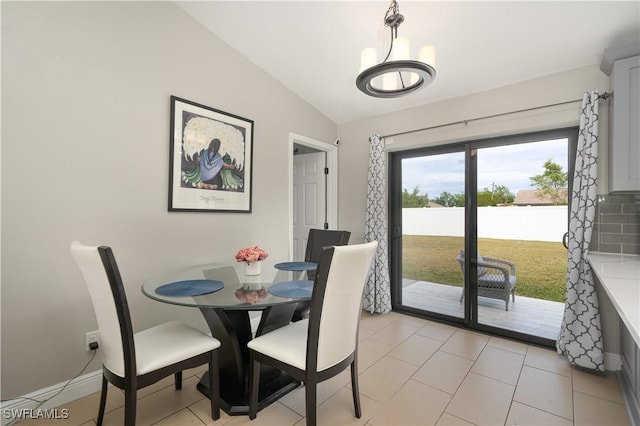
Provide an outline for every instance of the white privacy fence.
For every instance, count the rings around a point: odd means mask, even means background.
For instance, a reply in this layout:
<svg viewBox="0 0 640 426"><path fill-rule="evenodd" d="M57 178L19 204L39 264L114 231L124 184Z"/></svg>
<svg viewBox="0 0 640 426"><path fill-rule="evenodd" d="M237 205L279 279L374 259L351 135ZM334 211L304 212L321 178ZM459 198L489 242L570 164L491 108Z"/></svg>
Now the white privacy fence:
<svg viewBox="0 0 640 426"><path fill-rule="evenodd" d="M567 222L568 214L568 206L524 206L520 207L478 207L478 238L561 242L563 234L568 230ZM403 235L457 236L464 237L464 208L456 207L445 207L443 208L403 208Z"/></svg>

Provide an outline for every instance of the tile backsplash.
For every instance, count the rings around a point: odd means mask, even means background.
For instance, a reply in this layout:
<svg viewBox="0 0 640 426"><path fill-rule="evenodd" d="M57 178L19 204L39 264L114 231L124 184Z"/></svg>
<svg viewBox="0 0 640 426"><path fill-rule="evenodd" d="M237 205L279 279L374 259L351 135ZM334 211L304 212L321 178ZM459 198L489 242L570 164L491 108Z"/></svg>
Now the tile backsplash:
<svg viewBox="0 0 640 426"><path fill-rule="evenodd" d="M599 195L596 211L595 224L590 247L590 251L596 251L609 253L640 254L640 194L628 194L620 195Z"/></svg>

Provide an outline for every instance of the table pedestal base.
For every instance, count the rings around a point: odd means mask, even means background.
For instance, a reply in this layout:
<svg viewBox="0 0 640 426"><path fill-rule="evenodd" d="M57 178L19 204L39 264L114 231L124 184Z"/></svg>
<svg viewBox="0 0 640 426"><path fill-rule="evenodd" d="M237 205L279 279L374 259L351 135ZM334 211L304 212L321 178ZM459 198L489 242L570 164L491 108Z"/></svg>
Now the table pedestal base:
<svg viewBox="0 0 640 426"><path fill-rule="evenodd" d="M287 374L283 374L280 370L271 369L271 371L261 372L258 408L259 411L268 406L301 385L301 381L300 383ZM220 408L230 416L244 415L248 415L249 411L249 395L239 400L232 395L226 395L224 391L224 383L221 383L221 389ZM208 375L204 374L197 385L197 389L208 398L210 398L210 392Z"/></svg>
<svg viewBox="0 0 640 426"><path fill-rule="evenodd" d="M249 314L248 310L233 310L200 308L202 313L213 335L222 343L218 350L220 389L221 397L220 406L228 415L247 415L249 398L248 380L249 368L249 350L246 345L252 338ZM262 409L299 386L300 382L295 380L290 376L279 369L267 366L261 366L260 374L259 401L258 411ZM297 303L289 303L278 305L270 306L263 310L256 334L260 336L290 323ZM197 387L200 392L210 398L210 391L206 374L200 381Z"/></svg>

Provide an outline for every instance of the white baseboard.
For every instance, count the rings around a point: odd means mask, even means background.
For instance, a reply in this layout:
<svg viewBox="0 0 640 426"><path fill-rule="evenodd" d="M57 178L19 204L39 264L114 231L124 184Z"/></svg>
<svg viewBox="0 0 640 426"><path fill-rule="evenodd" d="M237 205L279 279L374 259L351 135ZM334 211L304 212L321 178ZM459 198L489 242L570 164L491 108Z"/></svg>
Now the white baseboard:
<svg viewBox="0 0 640 426"><path fill-rule="evenodd" d="M24 410L34 409L37 407L41 409L51 409L57 407L62 407L68 403L96 392L100 391L102 380L102 369L80 376L75 379L65 388L66 381L31 393L15 399L3 402L1 406L1 424L5 425L13 421L15 417L10 413L14 413ZM41 407L37 401L46 401Z"/></svg>

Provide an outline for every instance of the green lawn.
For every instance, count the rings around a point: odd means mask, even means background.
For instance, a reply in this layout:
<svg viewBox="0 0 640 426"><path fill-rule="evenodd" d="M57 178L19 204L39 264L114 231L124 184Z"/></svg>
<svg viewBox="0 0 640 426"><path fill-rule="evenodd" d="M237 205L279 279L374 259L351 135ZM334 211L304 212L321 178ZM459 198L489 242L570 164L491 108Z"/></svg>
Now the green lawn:
<svg viewBox="0 0 640 426"><path fill-rule="evenodd" d="M508 260L516 264L517 286L517 295L532 297L564 303L567 252L561 243L514 240L479 239L478 244L479 253L484 256ZM464 246L464 237L419 236L403 235L403 278L462 286L462 274L458 263L455 258Z"/></svg>

